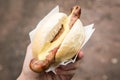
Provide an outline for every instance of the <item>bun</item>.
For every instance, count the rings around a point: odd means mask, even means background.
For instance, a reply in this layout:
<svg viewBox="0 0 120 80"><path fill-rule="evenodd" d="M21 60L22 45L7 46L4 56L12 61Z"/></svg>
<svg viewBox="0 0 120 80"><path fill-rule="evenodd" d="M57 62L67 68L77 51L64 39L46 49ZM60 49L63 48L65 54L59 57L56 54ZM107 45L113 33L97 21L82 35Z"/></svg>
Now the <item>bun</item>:
<svg viewBox="0 0 120 80"><path fill-rule="evenodd" d="M58 13L54 14L47 19L41 27L41 28L36 31L33 38L32 45L32 54L33 52L34 59L32 59L30 63L30 67L33 71L38 72L40 72L49 68L49 66L53 64L60 63L69 59L70 59L77 54L77 53L81 48L82 44L84 43L85 37L85 32L82 23L79 19L81 11L80 7L79 6L75 6L72 11L70 15L68 16L64 13Z"/></svg>
<svg viewBox="0 0 120 80"><path fill-rule="evenodd" d="M49 51L45 49L49 49L48 48L51 44L52 39L53 39L59 30L62 26L60 25L64 24L65 21L67 17L67 15L63 13L57 13L55 14L49 18L49 19L46 23L42 25L40 29L37 31L36 31L32 44L32 48L33 56L39 58L40 60L44 60L46 56L47 55L50 53L46 52L46 51ZM45 52L47 53L44 53L44 50ZM42 52L43 51L43 54Z"/></svg>

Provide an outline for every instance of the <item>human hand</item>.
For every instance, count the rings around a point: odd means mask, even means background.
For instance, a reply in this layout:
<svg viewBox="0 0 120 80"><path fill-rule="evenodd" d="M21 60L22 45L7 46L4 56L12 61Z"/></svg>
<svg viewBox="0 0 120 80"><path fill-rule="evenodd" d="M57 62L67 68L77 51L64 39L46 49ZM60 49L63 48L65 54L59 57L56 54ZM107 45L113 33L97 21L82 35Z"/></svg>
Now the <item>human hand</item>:
<svg viewBox="0 0 120 80"><path fill-rule="evenodd" d="M49 73L44 72L38 73L33 72L29 67L29 64L31 60L33 57L32 55L31 44L30 44L27 49L26 56L24 62L22 71L20 75L17 80L71 80L75 73L77 68L78 68L78 67L79 62L77 61L83 57L83 53L81 50L78 54L78 59L75 63L71 63L65 66L61 66L59 67L55 70L56 72L56 74L55 74L52 72L47 72Z"/></svg>

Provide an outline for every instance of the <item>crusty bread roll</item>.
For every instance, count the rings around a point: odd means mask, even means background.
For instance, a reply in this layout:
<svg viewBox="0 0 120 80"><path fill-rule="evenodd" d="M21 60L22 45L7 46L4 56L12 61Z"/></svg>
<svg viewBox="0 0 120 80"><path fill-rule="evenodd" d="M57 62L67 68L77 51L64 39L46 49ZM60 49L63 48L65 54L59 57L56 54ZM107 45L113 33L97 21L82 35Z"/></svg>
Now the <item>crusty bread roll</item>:
<svg viewBox="0 0 120 80"><path fill-rule="evenodd" d="M75 6L72 11L70 15L68 16L64 13L57 13L49 17L46 21L41 27L41 28L36 31L34 35L34 37L32 43L32 52L35 59L31 60L30 67L33 71L38 72L40 72L46 69L52 64L56 63L60 63L60 62L68 60L75 56L79 50L80 50L83 43L84 43L85 37L85 32L82 23L79 18L80 16L80 12L81 10L79 6Z"/></svg>

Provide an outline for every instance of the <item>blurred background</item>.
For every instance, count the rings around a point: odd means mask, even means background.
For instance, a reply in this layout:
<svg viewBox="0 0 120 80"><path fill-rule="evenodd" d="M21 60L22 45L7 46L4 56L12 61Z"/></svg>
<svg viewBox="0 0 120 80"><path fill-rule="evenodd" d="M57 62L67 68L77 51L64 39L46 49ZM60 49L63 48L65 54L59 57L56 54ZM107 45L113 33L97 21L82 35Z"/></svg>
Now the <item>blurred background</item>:
<svg viewBox="0 0 120 80"><path fill-rule="evenodd" d="M85 52L84 57L80 62L80 66L75 75L73 79L74 80L120 80L120 0L0 0L0 80L16 80L16 79L19 75L21 71L25 55L27 45L30 43L29 34L30 31L35 28L35 27L40 20L49 13L49 11L53 9L56 5L60 5L60 11L64 12L68 14L70 13L70 9L75 5L80 5L82 9L82 13L80 18L84 25L88 25L89 24L94 23L95 25L96 30L89 41L88 42L83 48L84 54Z"/></svg>

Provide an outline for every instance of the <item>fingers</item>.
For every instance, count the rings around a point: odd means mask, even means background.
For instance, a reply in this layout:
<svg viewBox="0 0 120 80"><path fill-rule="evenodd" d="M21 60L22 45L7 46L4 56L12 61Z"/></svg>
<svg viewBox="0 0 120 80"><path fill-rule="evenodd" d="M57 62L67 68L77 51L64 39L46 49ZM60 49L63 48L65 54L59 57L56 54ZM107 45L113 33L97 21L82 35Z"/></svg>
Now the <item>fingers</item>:
<svg viewBox="0 0 120 80"><path fill-rule="evenodd" d="M60 65L58 68L58 69L66 71L73 70L77 69L79 65L78 61L74 62L76 63L70 63L66 65Z"/></svg>
<svg viewBox="0 0 120 80"><path fill-rule="evenodd" d="M76 62L72 63L70 63L67 65L62 65L59 67L58 68L66 71L70 70L74 70L78 68L79 64L78 60L80 60L83 56L83 52L81 51L79 51Z"/></svg>
<svg viewBox="0 0 120 80"><path fill-rule="evenodd" d="M56 70L58 77L59 78L61 79L59 80L71 80L74 75L76 72L76 70L65 71L60 69L59 69Z"/></svg>
<svg viewBox="0 0 120 80"><path fill-rule="evenodd" d="M84 54L83 51L79 51L78 54L78 59L79 59L83 58Z"/></svg>
<svg viewBox="0 0 120 80"><path fill-rule="evenodd" d="M79 67L80 62L77 60L79 60L83 57L83 53L84 52L80 51L79 50L77 59L75 63L70 63L67 65L62 65L60 66L56 69L56 73L61 74L74 74L75 70Z"/></svg>
<svg viewBox="0 0 120 80"><path fill-rule="evenodd" d="M74 70L64 70L60 68L58 68L54 71L56 71L57 75L74 75L76 71L76 69Z"/></svg>

